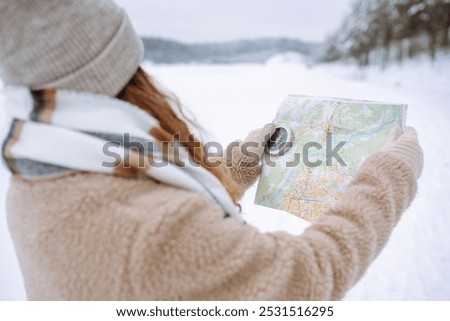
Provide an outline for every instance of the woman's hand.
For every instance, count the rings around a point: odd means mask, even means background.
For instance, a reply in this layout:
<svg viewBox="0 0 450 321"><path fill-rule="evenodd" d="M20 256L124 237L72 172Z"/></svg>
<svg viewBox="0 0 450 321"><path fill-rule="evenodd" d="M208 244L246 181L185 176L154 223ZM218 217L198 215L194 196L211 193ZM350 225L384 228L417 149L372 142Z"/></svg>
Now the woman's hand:
<svg viewBox="0 0 450 321"><path fill-rule="evenodd" d="M385 145L382 150L388 152L407 165L414 173L416 178L419 178L422 172L423 168L423 153L422 149L419 144L417 135L417 131L412 127L406 127L404 132L402 135L400 127L396 127L390 132L390 137L388 141Z"/></svg>
<svg viewBox="0 0 450 321"><path fill-rule="evenodd" d="M274 133L276 128L275 124L271 123L267 123L264 127L253 130L248 134L244 141L240 140L235 141L229 144L227 148L226 159L226 165L230 170L231 175L234 181L239 184L244 191L254 184L258 178L261 172L261 160L264 153L265 146L267 142Z"/></svg>

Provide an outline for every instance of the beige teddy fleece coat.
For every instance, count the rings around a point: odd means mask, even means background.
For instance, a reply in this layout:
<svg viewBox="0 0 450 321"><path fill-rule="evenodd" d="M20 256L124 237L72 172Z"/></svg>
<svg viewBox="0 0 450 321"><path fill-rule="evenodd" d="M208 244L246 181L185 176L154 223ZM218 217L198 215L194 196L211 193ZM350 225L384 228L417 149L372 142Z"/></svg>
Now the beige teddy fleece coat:
<svg viewBox="0 0 450 321"><path fill-rule="evenodd" d="M411 202L417 190L416 180L421 171L422 155L414 133L408 138L401 137L393 146L373 155L365 162L337 205L325 213L299 237L283 233L261 233L252 226L241 225L232 218L225 218L221 209L200 195L146 179L128 179L100 174L84 173L71 174L63 177L34 180L12 177L7 203L8 222L24 277L28 298L32 300L296 300L333 300L342 298L346 292L364 273L368 266L380 252L401 215Z"/></svg>

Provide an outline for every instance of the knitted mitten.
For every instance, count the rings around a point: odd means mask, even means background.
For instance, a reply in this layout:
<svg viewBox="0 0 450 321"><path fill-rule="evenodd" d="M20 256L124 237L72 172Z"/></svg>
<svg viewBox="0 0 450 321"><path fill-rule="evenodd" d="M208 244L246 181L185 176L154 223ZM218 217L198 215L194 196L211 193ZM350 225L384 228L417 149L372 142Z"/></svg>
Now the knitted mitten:
<svg viewBox="0 0 450 321"><path fill-rule="evenodd" d="M251 131L247 136L244 141L240 140L235 141L229 144L227 148L227 155L226 160L227 168L231 176L241 189L241 194L256 182L261 172L261 159L263 155L266 143L274 133L276 128L274 124L270 123L261 128Z"/></svg>
<svg viewBox="0 0 450 321"><path fill-rule="evenodd" d="M417 132L414 128L410 127L406 127L404 132L402 135L400 128L398 127L393 129L389 141L385 145L382 150L389 153L400 161L406 164L413 172L418 179L422 173L423 167L423 152L420 146L418 141Z"/></svg>

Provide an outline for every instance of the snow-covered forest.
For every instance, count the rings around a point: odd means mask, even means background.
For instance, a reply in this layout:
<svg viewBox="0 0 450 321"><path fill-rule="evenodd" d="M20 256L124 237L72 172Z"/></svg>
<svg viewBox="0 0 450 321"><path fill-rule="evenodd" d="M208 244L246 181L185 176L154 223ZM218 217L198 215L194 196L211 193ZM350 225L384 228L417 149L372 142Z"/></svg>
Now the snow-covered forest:
<svg viewBox="0 0 450 321"><path fill-rule="evenodd" d="M320 54L322 47L320 43L307 42L294 39L282 38L266 38L223 42L205 43L197 43L191 44L165 39L150 37L142 37L145 50L145 59L158 64L169 64L180 63L187 64L191 63L202 64L223 64L246 63L264 63L274 55L290 52L300 55L310 60L316 59Z"/></svg>
<svg viewBox="0 0 450 321"><path fill-rule="evenodd" d="M442 49L448 50L450 46L450 0L356 0L350 11L340 27L328 40L323 59L327 62L345 58L353 58L361 65L367 65L372 63L385 64L396 60L401 61L407 58L411 58L425 51L434 60L436 56L436 52Z"/></svg>

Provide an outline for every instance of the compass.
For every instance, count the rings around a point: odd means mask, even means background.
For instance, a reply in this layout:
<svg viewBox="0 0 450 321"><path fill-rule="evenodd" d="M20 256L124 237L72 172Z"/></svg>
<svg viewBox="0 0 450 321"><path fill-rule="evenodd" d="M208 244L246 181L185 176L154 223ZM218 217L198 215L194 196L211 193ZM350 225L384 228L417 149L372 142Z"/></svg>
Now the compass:
<svg viewBox="0 0 450 321"><path fill-rule="evenodd" d="M292 143L294 135L291 129L287 127L283 126L278 126L274 133L266 144L265 151L271 155L276 156L280 156L284 154L288 150L292 147Z"/></svg>

